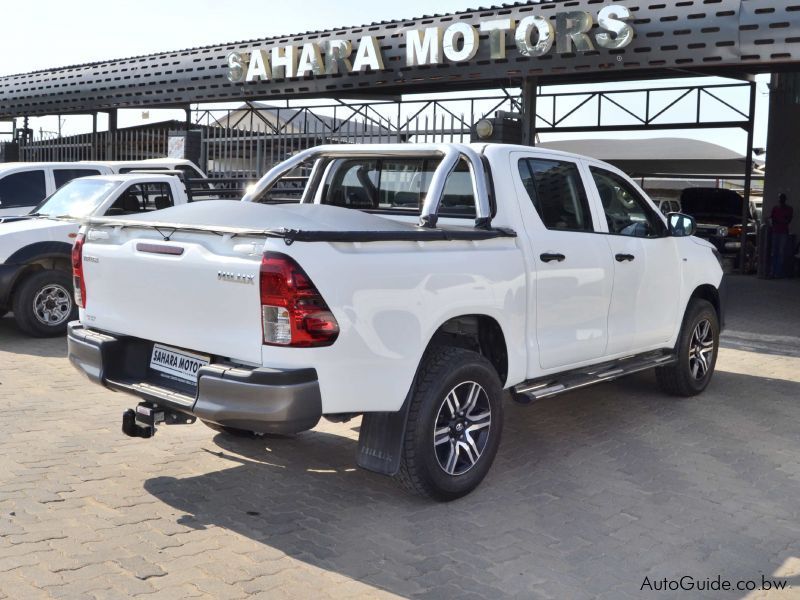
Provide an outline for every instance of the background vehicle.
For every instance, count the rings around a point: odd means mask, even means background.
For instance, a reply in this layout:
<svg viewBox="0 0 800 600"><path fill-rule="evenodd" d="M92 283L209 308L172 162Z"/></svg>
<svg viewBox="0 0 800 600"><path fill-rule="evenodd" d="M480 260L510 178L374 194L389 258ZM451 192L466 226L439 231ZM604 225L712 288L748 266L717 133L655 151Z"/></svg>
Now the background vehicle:
<svg viewBox="0 0 800 600"><path fill-rule="evenodd" d="M132 174L84 177L70 181L35 208L32 214L25 217L9 219L0 225L0 314L13 310L17 324L26 333L37 336L63 335L69 320L77 317L77 309L73 300L70 255L79 227L79 220L89 215L119 216L146 213L171 206L185 204L188 200L184 183L175 175Z"/></svg>
<svg viewBox="0 0 800 600"><path fill-rule="evenodd" d="M739 268L742 226L746 229L747 239L745 273L753 273L757 266L757 234L758 228L756 216L753 212L753 205L749 206L747 222L743 224L742 219L744 199L737 191L721 188L686 188L681 195L681 203L683 212L695 218L697 222L697 236L711 242L723 257L729 260L734 268Z"/></svg>
<svg viewBox="0 0 800 600"><path fill-rule="evenodd" d="M0 163L0 218L25 214L60 187L71 180L79 177L118 173L122 174L141 169L154 170L178 170L185 173L187 177L205 178L204 174L190 160L160 158L139 161L71 162L24 163Z"/></svg>
<svg viewBox="0 0 800 600"><path fill-rule="evenodd" d="M76 242L72 263L80 291L80 321L69 324L69 360L96 382L144 400L122 419L125 434L150 438L158 423L187 423L198 418L225 432L293 433L313 428L322 416L339 422L361 414L358 465L397 478L412 491L445 501L465 495L479 484L492 464L502 433L504 388L525 403L653 367L667 392L687 396L703 392L713 374L721 322L721 268L710 243L692 237L694 221L685 215L671 215L669 224L637 186L619 170L592 159L517 145L328 145L303 152L270 171L240 203L202 202L135 218L90 218ZM300 205L268 205L281 179L302 163L314 165Z"/></svg>
<svg viewBox="0 0 800 600"><path fill-rule="evenodd" d="M669 199L653 199L656 205L661 213L666 216L672 213L680 213L682 209L681 210L681 205L679 200Z"/></svg>

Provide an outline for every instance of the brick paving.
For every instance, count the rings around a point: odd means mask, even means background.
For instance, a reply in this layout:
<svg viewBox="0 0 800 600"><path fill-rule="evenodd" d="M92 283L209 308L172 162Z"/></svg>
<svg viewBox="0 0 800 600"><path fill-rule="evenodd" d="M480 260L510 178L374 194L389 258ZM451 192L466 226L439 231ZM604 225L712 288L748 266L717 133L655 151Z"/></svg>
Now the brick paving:
<svg viewBox="0 0 800 600"><path fill-rule="evenodd" d="M237 439L217 434L201 425L162 428L154 440L128 440L119 431L121 411L136 402L90 384L66 363L64 340L32 340L19 334L10 319L0 319L0 598L350 598L635 598L680 596L640 591L643 581L683 577L760 580L762 574L787 579L794 589L780 593L683 594L690 597L735 598L800 598L800 285L735 278L730 327L711 388L700 398L679 401L661 395L649 373L524 407L508 404L505 434L498 459L485 483L469 497L443 506L406 495L389 480L354 468L358 421L323 425L292 439Z"/></svg>

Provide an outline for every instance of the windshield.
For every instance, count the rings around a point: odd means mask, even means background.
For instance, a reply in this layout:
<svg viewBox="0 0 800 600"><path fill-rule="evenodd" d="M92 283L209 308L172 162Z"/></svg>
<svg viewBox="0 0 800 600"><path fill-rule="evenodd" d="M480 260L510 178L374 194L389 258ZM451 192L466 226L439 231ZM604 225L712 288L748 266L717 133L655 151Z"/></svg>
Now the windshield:
<svg viewBox="0 0 800 600"><path fill-rule="evenodd" d="M82 218L88 216L106 199L111 192L119 186L121 182L85 179L76 179L63 186L46 199L31 212L32 215L40 215L54 217L65 217Z"/></svg>

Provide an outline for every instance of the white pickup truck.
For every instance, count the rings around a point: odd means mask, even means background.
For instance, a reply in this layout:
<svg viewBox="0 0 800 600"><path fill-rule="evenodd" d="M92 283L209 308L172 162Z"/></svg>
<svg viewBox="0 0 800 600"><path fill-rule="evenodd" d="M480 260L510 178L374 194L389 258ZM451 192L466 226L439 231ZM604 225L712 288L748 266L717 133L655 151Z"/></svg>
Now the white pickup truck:
<svg viewBox="0 0 800 600"><path fill-rule="evenodd" d="M0 223L0 316L12 309L19 329L38 337L64 335L69 320L77 318L77 307L73 300L71 252L80 227L79 221L89 215L117 216L141 214L188 203L186 187L177 175L143 174L107 175L83 177L68 182L47 198L28 215L3 219Z"/></svg>
<svg viewBox="0 0 800 600"><path fill-rule="evenodd" d="M322 416L339 422L362 414L357 461L361 467L397 477L409 489L442 501L464 496L483 480L497 452L503 424L503 389L523 403L652 368L665 391L688 397L707 387L715 367L722 316L720 261L711 245L695 237L693 219L676 213L665 218L634 182L612 166L576 155L510 145L409 145L324 146L305 151L273 169L238 203L206 202L133 218L87 220L74 248L73 262L81 319L68 325L69 359L98 384L138 396L143 402L122 417L125 434L150 438L158 424L193 422L197 418L224 432L293 433L313 428ZM303 164L312 170L300 204L271 206L275 184Z"/></svg>

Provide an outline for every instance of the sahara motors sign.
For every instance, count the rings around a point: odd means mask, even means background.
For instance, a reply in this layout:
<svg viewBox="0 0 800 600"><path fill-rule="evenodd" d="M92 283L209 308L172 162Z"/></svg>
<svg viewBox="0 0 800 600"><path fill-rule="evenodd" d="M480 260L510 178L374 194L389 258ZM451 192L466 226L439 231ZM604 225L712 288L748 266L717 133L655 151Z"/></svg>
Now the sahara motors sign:
<svg viewBox="0 0 800 600"><path fill-rule="evenodd" d="M592 35L594 19L591 13L584 11L556 12L553 19L538 15L527 16L518 21L512 18L490 19L474 25L464 22L453 23L447 27L430 27L405 31L405 63L407 67L453 63L466 63L474 59L479 52L482 32L488 42L490 60L506 59L509 36L513 36L514 48L522 57L542 57L555 50L558 54L593 52L599 47L606 50L615 50L627 47L634 40L634 29L628 22L631 18L631 11L624 6L613 5L602 8L597 15L598 32ZM364 35L354 48L352 40L342 39L253 49L249 52L232 52L227 55L228 79L232 82L252 82L301 77L381 71L385 69L382 50L376 36Z"/></svg>

